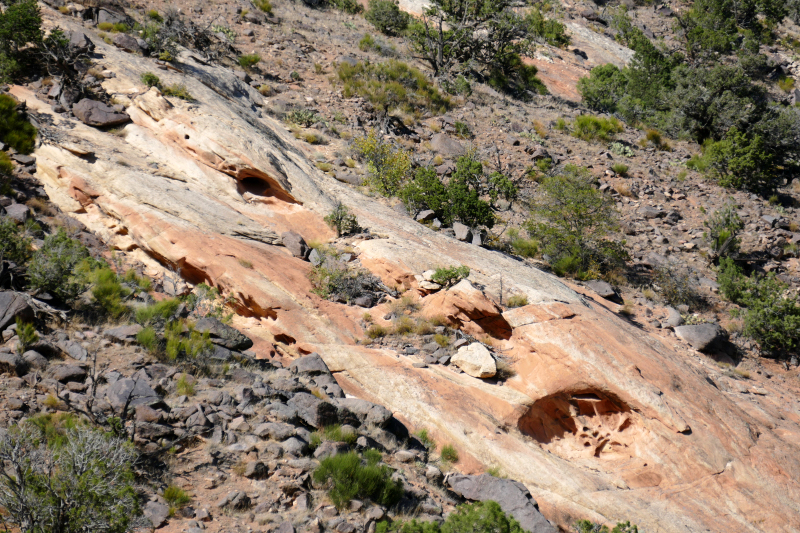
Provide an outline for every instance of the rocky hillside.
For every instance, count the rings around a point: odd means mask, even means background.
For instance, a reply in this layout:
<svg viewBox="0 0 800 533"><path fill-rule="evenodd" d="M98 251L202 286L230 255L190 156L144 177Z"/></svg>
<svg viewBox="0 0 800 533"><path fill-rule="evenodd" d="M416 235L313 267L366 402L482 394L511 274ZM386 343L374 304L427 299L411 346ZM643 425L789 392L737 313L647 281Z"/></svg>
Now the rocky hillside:
<svg viewBox="0 0 800 533"><path fill-rule="evenodd" d="M276 2L269 17L248 2L172 3L198 25L215 25L218 41L261 58L247 73L224 57L214 60L197 50L183 49L168 62L147 56L144 40L97 26L144 20L160 3L124 6L42 5L46 27L59 26L91 56L93 97L74 101L57 79L40 78L3 88L24 106L39 135L32 155L13 154L17 174L0 206L20 226L35 220L47 233L64 226L121 274L129 269L152 280L149 294L130 296L131 307L217 288L231 325L198 310L180 311L213 341L214 373L172 364L140 344L142 325L126 318L100 323L77 317L49 294L23 294L24 285L4 277L0 301L3 426L40 413L85 410L107 416L133 411L127 426L142 452L153 456L151 471L144 473L145 513L159 531L370 531L384 516L440 520L464 500L496 500L529 531L570 531L581 518L609 526L628 519L646 532L725 531L794 531L800 528L797 445L800 428L796 361L763 358L719 294L704 224L708 214L733 201L744 224L741 247L796 290L800 264L786 245L799 241L793 189L780 190L785 207L751 194L723 189L683 164L700 149L687 141L639 142L645 133L625 125L614 139L625 151L577 138L561 125L584 113L574 84L595 65L628 62L633 54L596 25L603 14L574 4L562 8L572 43L563 49L542 44L533 60L552 94L521 102L476 82L471 95L454 96L451 109L388 122L367 99L345 95L337 66L386 56L356 44L372 27L363 18L286 1ZM483 162L516 180L523 200L536 198L539 183L526 177L537 161L585 166L614 200L630 256L628 279L580 282L551 275L543 262L510 254L503 232L529 218L525 202L497 203L502 222L488 232L458 224L451 227L364 188L369 166L353 158L351 140L383 126L388 139L410 151L411 162L450 177L460 155L473 148ZM376 447L405 488L399 505L381 506L357 501L338 511L311 475L324 456ZM703 305L670 307L651 289L653 268L671 263L684 267ZM321 293L316 274L344 266L365 280L358 299ZM340 237L324 220L341 202L355 215L360 230ZM15 317L36 322L41 338L19 354ZM178 485L193 498L171 517L163 488ZM668 25L669 11L637 8L651 32ZM464 265L469 276L442 281L435 270ZM397 56L408 58L402 38L381 37ZM157 75L159 83L145 84L146 73Z"/></svg>

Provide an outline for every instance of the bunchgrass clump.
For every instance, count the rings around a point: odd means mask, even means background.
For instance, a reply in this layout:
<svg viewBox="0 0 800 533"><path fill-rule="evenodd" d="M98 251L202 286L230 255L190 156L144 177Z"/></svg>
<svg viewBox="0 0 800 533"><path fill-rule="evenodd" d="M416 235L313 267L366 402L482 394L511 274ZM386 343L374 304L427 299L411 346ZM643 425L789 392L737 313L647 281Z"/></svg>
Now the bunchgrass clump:
<svg viewBox="0 0 800 533"><path fill-rule="evenodd" d="M387 465L379 465L380 458L373 454L365 455L364 461L356 452L330 456L322 460L313 474L314 482L328 488L328 495L337 509L345 509L353 499L368 500L378 505L392 507L399 501L403 494L403 481L392 479L392 471Z"/></svg>

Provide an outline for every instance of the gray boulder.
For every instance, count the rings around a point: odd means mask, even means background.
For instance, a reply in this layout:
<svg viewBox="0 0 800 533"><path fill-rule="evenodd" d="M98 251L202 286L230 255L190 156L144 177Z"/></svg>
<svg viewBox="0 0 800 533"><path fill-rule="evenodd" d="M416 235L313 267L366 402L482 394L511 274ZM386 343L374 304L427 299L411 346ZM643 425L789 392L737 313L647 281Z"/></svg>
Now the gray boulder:
<svg viewBox="0 0 800 533"><path fill-rule="evenodd" d="M0 373L7 373L16 376L21 376L26 375L27 365L24 359L17 354L9 353L0 353Z"/></svg>
<svg viewBox="0 0 800 533"><path fill-rule="evenodd" d="M313 376L323 374L329 374L330 372L322 357L318 353L313 353L309 355L298 359L292 362L289 367L289 370L293 373L305 374Z"/></svg>
<svg viewBox="0 0 800 533"><path fill-rule="evenodd" d="M662 210L655 207L649 206L641 206L637 212L643 216L648 219L660 218L664 217L666 213Z"/></svg>
<svg viewBox="0 0 800 533"><path fill-rule="evenodd" d="M88 356L87 350L77 342L69 340L57 343L57 347L64 353L73 359L80 361L85 361Z"/></svg>
<svg viewBox="0 0 800 533"><path fill-rule="evenodd" d="M145 516L152 524L154 528L158 528L166 523L170 511L169 506L155 501L150 501L144 506L143 513Z"/></svg>
<svg viewBox="0 0 800 533"><path fill-rule="evenodd" d="M13 204L5 207L6 215L13 220L19 223L24 223L30 216L30 208L23 204Z"/></svg>
<svg viewBox="0 0 800 533"><path fill-rule="evenodd" d="M129 122L131 117L126 113L119 113L113 108L95 100L85 98L73 105L72 110L73 114L86 125L97 127L108 127L120 125Z"/></svg>
<svg viewBox="0 0 800 533"><path fill-rule="evenodd" d="M665 322L667 326L674 328L683 325L683 319L681 315L677 310L672 307L666 307L667 315Z"/></svg>
<svg viewBox="0 0 800 533"><path fill-rule="evenodd" d="M523 484L512 480L498 478L485 474L475 476L471 475L452 474L447 477L445 481L452 491L471 501L483 501L492 500L497 502L504 512L514 517L520 524L523 530L533 533L557 533L557 529L539 512L538 505L528 490Z"/></svg>
<svg viewBox="0 0 800 533"><path fill-rule="evenodd" d="M117 33L113 40L114 45L130 53L142 53L144 51L140 45L139 40L131 35L124 33Z"/></svg>
<svg viewBox="0 0 800 533"><path fill-rule="evenodd" d="M294 435L295 431L295 427L293 425L279 422L272 422L258 425L254 431L255 435L262 438L270 438L279 441L283 441Z"/></svg>
<svg viewBox="0 0 800 533"><path fill-rule="evenodd" d="M0 331L2 331L15 322L17 318L27 322L34 320L34 312L27 299L24 294L11 291L0 292Z"/></svg>
<svg viewBox="0 0 800 533"><path fill-rule="evenodd" d="M430 141L431 147L434 151L442 155L449 156L459 156L464 154L465 150L462 144L443 133L440 133L433 136Z"/></svg>
<svg viewBox="0 0 800 533"><path fill-rule="evenodd" d="M295 256L305 260L311 252L311 249L304 240L302 236L293 231L288 231L281 234L281 238L285 247Z"/></svg>
<svg viewBox="0 0 800 533"><path fill-rule="evenodd" d="M73 364L63 364L52 367L51 368L48 373L51 378L62 383L73 382L83 382L87 375L86 370L81 366Z"/></svg>
<svg viewBox="0 0 800 533"><path fill-rule="evenodd" d="M94 43L90 39L85 33L78 31L73 31L70 36L69 46L73 51L87 53L93 51L95 47Z"/></svg>
<svg viewBox="0 0 800 533"><path fill-rule="evenodd" d="M453 231L454 229L456 239L460 241L471 242L472 240L472 233L470 228L465 225L458 222L453 223Z"/></svg>
<svg viewBox="0 0 800 533"><path fill-rule="evenodd" d="M253 346L253 341L237 330L212 317L204 317L197 321L194 329L202 333L207 331L210 333L211 341L231 350L246 350Z"/></svg>
<svg viewBox="0 0 800 533"><path fill-rule="evenodd" d="M687 325L675 327L674 330L677 337L686 342L695 349L699 351L703 351L712 347L717 343L725 339L726 335L724 329L717 324L700 324L698 325Z"/></svg>
<svg viewBox="0 0 800 533"><path fill-rule="evenodd" d="M106 392L106 397L110 404L116 409L123 408L127 402L129 407L134 407L138 405L146 404L150 405L161 401L161 397L153 390L147 380L140 376L138 379L125 378L117 380L116 382L109 386Z"/></svg>
<svg viewBox="0 0 800 533"><path fill-rule="evenodd" d="M604 281L598 280L591 280L593 281L588 281L584 284L601 297L607 299L615 297L616 293L613 288L610 284Z"/></svg>
<svg viewBox="0 0 800 533"><path fill-rule="evenodd" d="M340 409L346 409L357 416L361 423L377 427L385 427L392 417L392 412L380 405L365 400L354 398L341 398L334 401Z"/></svg>
<svg viewBox="0 0 800 533"><path fill-rule="evenodd" d="M337 409L333 404L323 401L308 393L298 392L286 403L291 407L295 408L299 417L308 424L315 428L321 428L325 426L337 423L338 419Z"/></svg>
<svg viewBox="0 0 800 533"><path fill-rule="evenodd" d="M104 336L108 339L112 341L127 343L134 342L136 335L144 328L136 323L132 325L121 326L104 330Z"/></svg>
<svg viewBox="0 0 800 533"><path fill-rule="evenodd" d="M46 368L48 361L43 355L36 351L32 350L29 350L24 353L22 357L26 364L30 367L38 370L42 370Z"/></svg>

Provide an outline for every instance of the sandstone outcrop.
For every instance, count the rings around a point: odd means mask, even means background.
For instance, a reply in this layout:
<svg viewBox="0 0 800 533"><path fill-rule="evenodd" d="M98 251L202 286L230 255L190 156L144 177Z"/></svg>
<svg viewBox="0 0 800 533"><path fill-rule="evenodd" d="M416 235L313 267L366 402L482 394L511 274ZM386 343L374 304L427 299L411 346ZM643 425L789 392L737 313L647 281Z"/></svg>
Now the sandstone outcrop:
<svg viewBox="0 0 800 533"><path fill-rule="evenodd" d="M53 123L41 122L49 140L36 149L38 173L50 198L63 210L92 229L112 247L135 256L151 268L169 267L191 283L206 282L235 297L241 316L233 320L254 342L252 352L268 358L276 342L284 348L281 357L318 352L344 392L383 405L413 429L428 428L437 441L454 443L462 455L461 469L474 473L496 464L527 487L545 517L566 529L579 517L609 522L627 518L649 531L677 532L711 530L788 532L800 529L800 462L796 447L800 433L800 408L783 400L784 385L760 381L758 389L723 377L707 379L708 365L676 342L647 333L558 279L511 258L441 235L315 169L304 150L279 122L261 113L261 96L226 68L204 64L184 52L175 62L185 74L165 70L164 83L184 83L197 101L191 105L144 89L138 81L151 62L98 41L96 51L115 67L116 77L103 81L104 88L125 104L132 121L119 137L70 121L20 86L10 91ZM492 336L498 350L512 360L516 375L500 385L461 375L440 364L419 369L393 351L356 344L364 335L360 322L363 310L325 301L310 292L309 264L283 248L279 234L292 230L310 240L326 240L335 236L322 220L338 200L346 204L377 237L352 243L361 264L390 284L414 287L414 274L445 264L463 264L471 268L470 281L422 298L423 313L444 314L471 336ZM290 407L275 410L319 425L340 415L338 410L320 406L313 395L304 392ZM529 305L504 312L500 306L500 290L526 296ZM77 145L95 154L91 159L68 148ZM195 411L193 422L205 424L204 414Z"/></svg>

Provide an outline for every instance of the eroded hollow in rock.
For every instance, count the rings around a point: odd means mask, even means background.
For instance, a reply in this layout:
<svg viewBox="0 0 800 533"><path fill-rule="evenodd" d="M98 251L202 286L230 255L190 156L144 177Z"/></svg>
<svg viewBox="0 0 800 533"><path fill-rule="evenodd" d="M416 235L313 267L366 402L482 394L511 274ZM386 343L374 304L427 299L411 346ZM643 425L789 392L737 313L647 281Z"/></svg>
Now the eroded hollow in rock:
<svg viewBox="0 0 800 533"><path fill-rule="evenodd" d="M639 421L639 416L625 402L609 394L594 390L580 390L582 391L562 392L541 398L519 419L518 426L521 432L531 437L554 453L564 457L595 457L604 459L635 456L634 442L644 431Z"/></svg>
<svg viewBox="0 0 800 533"><path fill-rule="evenodd" d="M254 169L241 169L235 173L228 173L236 178L238 190L240 194L248 193L254 197L273 198L289 203L297 204L299 203L277 180L265 173Z"/></svg>

